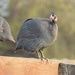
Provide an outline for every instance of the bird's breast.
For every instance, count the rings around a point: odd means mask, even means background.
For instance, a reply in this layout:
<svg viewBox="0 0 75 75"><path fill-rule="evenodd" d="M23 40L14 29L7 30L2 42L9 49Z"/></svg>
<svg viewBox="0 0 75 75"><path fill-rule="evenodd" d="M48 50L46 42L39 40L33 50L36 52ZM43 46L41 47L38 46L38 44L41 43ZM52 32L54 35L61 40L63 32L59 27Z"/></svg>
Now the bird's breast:
<svg viewBox="0 0 75 75"><path fill-rule="evenodd" d="M50 37L49 39L51 43L55 41L57 37L58 32L58 28L57 24L53 25L54 26L50 25L49 31Z"/></svg>

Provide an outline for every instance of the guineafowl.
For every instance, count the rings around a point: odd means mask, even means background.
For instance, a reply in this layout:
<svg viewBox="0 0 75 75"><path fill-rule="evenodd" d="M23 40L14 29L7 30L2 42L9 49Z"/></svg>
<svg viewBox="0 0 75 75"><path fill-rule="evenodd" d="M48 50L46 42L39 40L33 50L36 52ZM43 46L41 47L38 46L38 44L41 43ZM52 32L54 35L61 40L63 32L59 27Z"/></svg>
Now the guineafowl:
<svg viewBox="0 0 75 75"><path fill-rule="evenodd" d="M8 23L4 18L0 17L0 41L9 41L15 43L15 41L11 33L11 31L10 27Z"/></svg>
<svg viewBox="0 0 75 75"><path fill-rule="evenodd" d="M57 17L53 12L52 14L51 14L49 19L45 18L31 18L26 20L22 25L18 34L16 45L16 48L14 52L15 52L19 49L23 49L30 53L36 52L35 53L37 54L38 58L42 58L41 59L45 58L42 52L44 48L48 47L49 46L56 40L58 31L58 27L56 23L58 18Z"/></svg>

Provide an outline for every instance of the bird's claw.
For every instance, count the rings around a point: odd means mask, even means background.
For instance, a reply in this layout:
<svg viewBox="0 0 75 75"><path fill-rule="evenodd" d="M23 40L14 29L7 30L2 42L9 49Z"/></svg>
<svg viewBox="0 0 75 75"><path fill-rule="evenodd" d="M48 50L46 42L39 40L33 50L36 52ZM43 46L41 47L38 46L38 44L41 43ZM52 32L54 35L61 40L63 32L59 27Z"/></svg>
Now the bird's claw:
<svg viewBox="0 0 75 75"><path fill-rule="evenodd" d="M48 58L43 57L43 58L40 59L44 62L45 59L47 63L48 62Z"/></svg>

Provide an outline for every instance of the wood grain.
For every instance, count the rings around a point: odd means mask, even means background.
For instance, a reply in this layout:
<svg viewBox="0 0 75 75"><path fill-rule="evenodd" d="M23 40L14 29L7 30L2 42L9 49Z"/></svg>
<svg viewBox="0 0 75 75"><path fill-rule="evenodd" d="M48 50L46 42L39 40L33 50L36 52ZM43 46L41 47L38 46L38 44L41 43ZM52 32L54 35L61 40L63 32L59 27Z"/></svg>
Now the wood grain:
<svg viewBox="0 0 75 75"><path fill-rule="evenodd" d="M8 57L0 56L0 75L58 75L58 68L59 62L55 60L51 60L45 61L47 60L41 61L40 59L28 58L24 58L12 57Z"/></svg>

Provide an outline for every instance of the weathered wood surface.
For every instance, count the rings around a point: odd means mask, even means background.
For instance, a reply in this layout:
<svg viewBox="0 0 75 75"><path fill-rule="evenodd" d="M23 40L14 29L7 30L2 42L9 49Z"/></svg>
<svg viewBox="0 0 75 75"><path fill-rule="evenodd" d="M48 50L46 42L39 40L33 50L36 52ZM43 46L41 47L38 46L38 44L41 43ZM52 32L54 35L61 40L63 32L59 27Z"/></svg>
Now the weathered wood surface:
<svg viewBox="0 0 75 75"><path fill-rule="evenodd" d="M45 61L41 61L40 59L28 58L22 58L18 57L20 58L16 57L6 57L0 56L0 75L58 75L58 66L59 62L55 60L49 60L48 63L45 59Z"/></svg>
<svg viewBox="0 0 75 75"><path fill-rule="evenodd" d="M46 60L43 61L39 59L31 58L26 58L16 57L12 57L0 56L0 75L75 75L75 61L69 60L59 60L53 59L55 60L50 60L46 61Z"/></svg>
<svg viewBox="0 0 75 75"><path fill-rule="evenodd" d="M68 64L64 63L61 63L59 64L58 75L75 75L75 65L74 64L70 64L66 63Z"/></svg>

